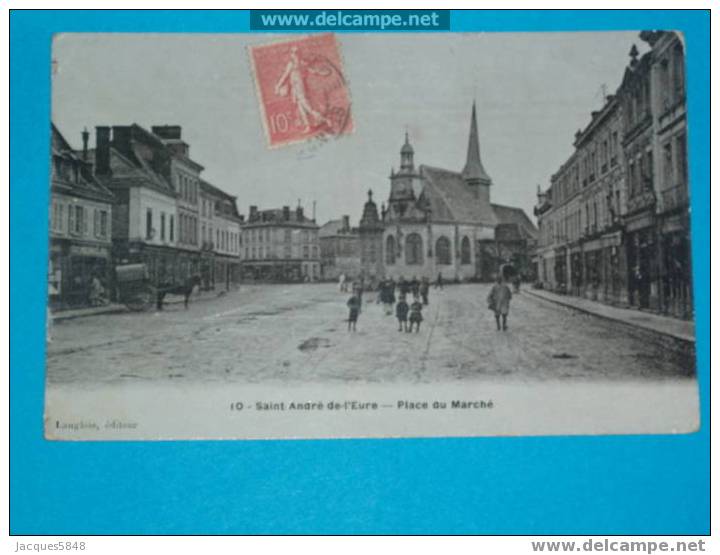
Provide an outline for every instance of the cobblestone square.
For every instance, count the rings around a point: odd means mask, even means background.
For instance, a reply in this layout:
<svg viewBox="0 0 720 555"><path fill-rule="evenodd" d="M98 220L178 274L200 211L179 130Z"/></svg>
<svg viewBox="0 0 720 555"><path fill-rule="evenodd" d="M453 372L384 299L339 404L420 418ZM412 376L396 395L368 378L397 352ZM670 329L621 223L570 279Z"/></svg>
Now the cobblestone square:
<svg viewBox="0 0 720 555"><path fill-rule="evenodd" d="M300 285L249 285L219 297L206 293L192 300L187 311L179 304L171 304L162 312L110 314L58 322L53 327L53 341L48 348L48 382L86 384L188 382L343 384L362 383L440 383L463 381L595 381L690 379L693 375L692 362L675 353L670 344L630 332L604 320L522 293L513 295L508 332L498 332L485 300L490 286L483 284L448 285L442 290L432 289L419 334L399 332L396 318L385 314L372 292L365 293L356 332L347 332L347 293L341 293L333 283Z"/></svg>

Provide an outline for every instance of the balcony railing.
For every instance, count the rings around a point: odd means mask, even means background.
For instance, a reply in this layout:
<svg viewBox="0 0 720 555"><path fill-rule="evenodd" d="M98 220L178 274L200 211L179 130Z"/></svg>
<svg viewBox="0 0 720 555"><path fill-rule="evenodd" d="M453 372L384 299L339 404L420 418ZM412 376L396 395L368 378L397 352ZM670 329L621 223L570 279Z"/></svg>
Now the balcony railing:
<svg viewBox="0 0 720 555"><path fill-rule="evenodd" d="M662 192L663 208L662 206L663 212L665 212L684 207L688 205L688 193L687 186L683 184L680 184L663 191Z"/></svg>

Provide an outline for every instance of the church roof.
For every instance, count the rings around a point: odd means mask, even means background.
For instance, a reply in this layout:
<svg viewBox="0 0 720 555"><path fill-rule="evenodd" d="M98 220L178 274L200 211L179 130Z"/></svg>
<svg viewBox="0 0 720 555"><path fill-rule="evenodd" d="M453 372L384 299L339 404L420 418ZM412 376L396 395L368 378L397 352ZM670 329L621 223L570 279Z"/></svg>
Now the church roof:
<svg viewBox="0 0 720 555"><path fill-rule="evenodd" d="M491 179L485 170L481 162L479 141L475 103L473 103L471 119L471 124L468 145L467 157L465 166L462 172L462 177L467 180L485 181L490 185Z"/></svg>
<svg viewBox="0 0 720 555"><path fill-rule="evenodd" d="M425 184L419 200L425 203L432 212L432 219L436 221L447 221L470 222L493 227L497 224L497 218L491 206L478 200L473 190L465 181L462 174L443 169L423 165L420 169Z"/></svg>

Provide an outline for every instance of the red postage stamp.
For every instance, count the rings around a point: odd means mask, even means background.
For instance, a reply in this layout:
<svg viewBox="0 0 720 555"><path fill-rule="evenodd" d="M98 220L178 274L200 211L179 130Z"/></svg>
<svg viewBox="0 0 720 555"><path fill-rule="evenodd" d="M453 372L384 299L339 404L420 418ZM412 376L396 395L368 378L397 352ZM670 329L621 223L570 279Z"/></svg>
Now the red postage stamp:
<svg viewBox="0 0 720 555"><path fill-rule="evenodd" d="M322 136L337 136L351 132L353 128L349 90L342 69L342 62L335 34L322 34L264 45L250 47L250 56L262 112L263 124L271 148Z"/></svg>

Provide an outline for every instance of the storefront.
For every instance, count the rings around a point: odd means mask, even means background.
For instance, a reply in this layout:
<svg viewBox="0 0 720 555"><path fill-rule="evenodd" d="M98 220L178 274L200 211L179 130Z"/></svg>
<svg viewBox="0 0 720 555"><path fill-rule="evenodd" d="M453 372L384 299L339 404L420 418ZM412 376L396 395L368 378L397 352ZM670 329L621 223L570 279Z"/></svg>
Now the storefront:
<svg viewBox="0 0 720 555"><path fill-rule="evenodd" d="M93 277L97 276L104 288L111 287L112 278L110 270L110 245L100 245L91 243L79 244L68 239L53 239L50 248L50 258L48 272L48 288L50 309L57 310L90 306L90 285Z"/></svg>
<svg viewBox="0 0 720 555"><path fill-rule="evenodd" d="M645 213L629 221L627 227L627 239L626 243L627 255L628 289L630 305L638 308L659 310L658 285L658 248L655 236L654 214L650 213Z"/></svg>
<svg viewBox="0 0 720 555"><path fill-rule="evenodd" d="M265 262L257 261L255 262L243 262L240 270L243 281L285 282L303 282L302 262L288 261L286 262L272 261Z"/></svg>
<svg viewBox="0 0 720 555"><path fill-rule="evenodd" d="M583 294L588 299L611 303L620 303L623 296L622 264L620 253L622 238L621 231L616 231L583 243L583 258L584 262L583 273L584 277Z"/></svg>
<svg viewBox="0 0 720 555"><path fill-rule="evenodd" d="M212 252L204 251L200 255L200 259L199 268L201 280L201 288L204 290L210 290L215 288L215 256Z"/></svg>
<svg viewBox="0 0 720 555"><path fill-rule="evenodd" d="M567 248L562 247L555 249L554 266L555 290L561 293L568 293L567 284Z"/></svg>
<svg viewBox="0 0 720 555"><path fill-rule="evenodd" d="M684 319L691 319L693 315L693 305L691 267L691 256L689 230L689 215L681 214L665 220L662 225L660 237L662 257L661 264L662 308L664 313Z"/></svg>
<svg viewBox="0 0 720 555"><path fill-rule="evenodd" d="M214 286L223 290L228 290L240 281L240 275L239 260L235 257L216 255L214 262Z"/></svg>
<svg viewBox="0 0 720 555"><path fill-rule="evenodd" d="M571 294L577 296L584 296L585 273L584 269L585 263L582 246L576 245L570 249L570 272Z"/></svg>

